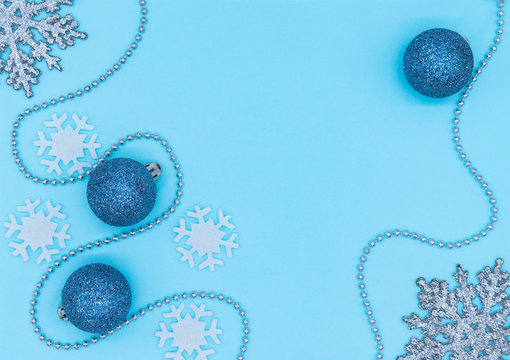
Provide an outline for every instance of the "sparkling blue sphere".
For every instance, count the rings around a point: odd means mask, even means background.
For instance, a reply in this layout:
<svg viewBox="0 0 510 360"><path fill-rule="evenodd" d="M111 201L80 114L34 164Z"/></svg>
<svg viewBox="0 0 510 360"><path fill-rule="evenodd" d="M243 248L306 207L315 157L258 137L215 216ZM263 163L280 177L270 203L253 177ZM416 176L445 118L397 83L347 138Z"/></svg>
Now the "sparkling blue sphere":
<svg viewBox="0 0 510 360"><path fill-rule="evenodd" d="M84 266L73 272L66 282L62 292L62 306L64 311L70 322L81 330L93 333L105 333L113 329L122 323L126 318L130 309L132 296L129 285L125 277L118 270L111 266L99 263L95 263Z"/></svg>
<svg viewBox="0 0 510 360"><path fill-rule="evenodd" d="M461 90L468 82L473 72L474 63L472 50L464 37L453 31L446 29L431 29L422 33L412 40L405 53L403 64L404 73L410 85L418 92L426 96L434 98L443 98L454 94Z"/></svg>
<svg viewBox="0 0 510 360"><path fill-rule="evenodd" d="M151 211L156 200L156 186L151 174L144 165L134 160L125 158L116 158L107 161L97 167L91 174L87 188L87 195L89 206L98 218L110 225L117 226L130 226L144 219Z"/></svg>

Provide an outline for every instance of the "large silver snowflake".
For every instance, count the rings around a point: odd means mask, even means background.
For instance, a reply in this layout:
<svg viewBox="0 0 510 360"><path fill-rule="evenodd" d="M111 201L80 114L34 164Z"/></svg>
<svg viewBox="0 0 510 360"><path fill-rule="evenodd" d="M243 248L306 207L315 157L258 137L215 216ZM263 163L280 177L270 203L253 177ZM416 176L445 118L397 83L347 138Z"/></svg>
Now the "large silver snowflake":
<svg viewBox="0 0 510 360"><path fill-rule="evenodd" d="M4 71L10 74L6 83L17 90L23 88L27 97L33 96L31 86L37 83L41 72L34 67L36 61L44 60L50 70L55 68L61 71L60 58L49 54L52 50L50 46L56 43L61 50L74 45L74 38L86 39L87 35L77 30L78 24L70 13L62 17L57 13L60 9L60 5L72 5L72 0L45 0L39 1L17 0L0 0L0 72ZM4 53L7 59L1 57Z"/></svg>
<svg viewBox="0 0 510 360"><path fill-rule="evenodd" d="M488 266L477 274L478 284L468 283L468 272L457 266L457 272L453 276L457 284L455 288L450 290L448 282L435 279L429 282L422 278L418 279L417 284L421 289L418 296L420 308L429 312L423 319L414 312L410 317L403 317L404 322L408 323L410 329L421 329L423 336L420 340L414 336L406 346L406 354L397 358L400 360L501 360L503 355L510 355L510 327L507 323L507 318L510 314L510 298L506 290L510 287L509 275L507 271L502 271L503 260L497 259L494 268Z"/></svg>

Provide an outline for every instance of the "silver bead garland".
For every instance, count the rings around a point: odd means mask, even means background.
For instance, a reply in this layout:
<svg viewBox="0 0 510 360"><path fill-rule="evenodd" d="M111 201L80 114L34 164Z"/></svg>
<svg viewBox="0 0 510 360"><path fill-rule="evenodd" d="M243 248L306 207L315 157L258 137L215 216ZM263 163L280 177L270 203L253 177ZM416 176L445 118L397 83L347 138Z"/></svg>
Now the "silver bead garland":
<svg viewBox="0 0 510 360"><path fill-rule="evenodd" d="M241 346L236 360L244 360L250 333L246 311L230 297L212 292L202 292L194 291L177 294L153 302L133 314L114 330L73 344L56 341L49 338L42 330L37 317L37 300L45 283L55 271L72 258L83 252L120 241L151 229L170 217L180 203L183 185L181 167L167 140L156 134L149 132L138 132L132 135L128 135L112 145L85 174L57 179L47 179L29 172L23 164L18 147L17 139L20 125L31 114L42 110L51 108L61 103L75 99L93 90L109 78L123 66L138 47L145 29L147 9L145 0L139 0L141 16L137 33L134 40L124 54L114 65L88 84L77 90L26 109L17 116L17 120L13 124L13 129L11 133L12 154L19 170L25 178L39 184L56 186L83 180L101 163L115 152L128 143L137 140L153 140L160 144L168 155L176 171L177 185L178 189L171 206L158 217L145 225L119 234L82 245L61 256L61 260L55 261L41 277L31 298L29 312L34 332L40 340L50 347L68 350L85 348L100 341L117 332L129 324L157 308L170 303L182 300L199 298L218 301L229 305L241 318L243 334L241 340Z"/></svg>
<svg viewBox="0 0 510 360"><path fill-rule="evenodd" d="M460 142L459 131L460 115L465 104L465 100L469 95L475 83L497 50L502 39L504 20L503 21L504 11L504 0L496 0L498 9L497 14L498 19L497 24L496 37L484 59L476 69L473 76L461 96L454 111L453 128L453 136L454 147L464 165L472 176L480 185L484 193L488 200L490 208L489 224L478 232L462 240L452 242L435 240L424 235L405 230L397 229L380 234L373 239L369 241L368 245L363 249L360 261L356 268L357 273L358 285L361 291L361 295L362 303L365 309L367 318L376 343L376 359L383 359L383 345L381 333L376 322L373 309L368 299L368 294L366 288L364 272L368 256L376 245L386 240L397 237L401 237L413 239L421 242L430 246L447 249L461 248L479 240L487 235L493 229L498 219L497 217L498 209L496 206L496 199L488 184L483 178L468 158Z"/></svg>

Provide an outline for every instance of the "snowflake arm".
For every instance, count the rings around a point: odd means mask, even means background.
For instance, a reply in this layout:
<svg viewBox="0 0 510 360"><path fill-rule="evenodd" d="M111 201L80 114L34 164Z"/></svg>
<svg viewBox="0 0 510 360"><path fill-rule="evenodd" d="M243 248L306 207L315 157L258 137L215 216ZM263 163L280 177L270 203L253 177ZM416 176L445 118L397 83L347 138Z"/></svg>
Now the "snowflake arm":
<svg viewBox="0 0 510 360"><path fill-rule="evenodd" d="M77 161L73 161L73 165L69 169L67 173L69 174L67 175L71 175L75 172L78 172L79 174L83 174L85 168L90 168L91 166L92 165L88 162L84 161L80 161L76 160ZM60 172L59 176L62 172L59 167L58 171ZM48 173L50 169L51 168L48 168ZM52 168L54 167L49 166ZM58 166L58 161L57 164Z"/></svg>
<svg viewBox="0 0 510 360"><path fill-rule="evenodd" d="M85 144L84 143L84 148L88 149L88 150L91 155L91 156L93 159L97 159L97 154L96 150L100 148L101 146L101 144L100 143L96 143L96 140L98 136L98 134L92 134L89 141Z"/></svg>
<svg viewBox="0 0 510 360"><path fill-rule="evenodd" d="M41 21L31 21L31 27L36 28L50 44L56 43L60 49L64 50L69 46L74 46L74 38L86 39L86 35L76 30L78 23L73 18L71 14L67 14L62 18L59 14L55 14ZM42 57L46 60L46 53Z"/></svg>
<svg viewBox="0 0 510 360"><path fill-rule="evenodd" d="M164 322L160 322L159 324L161 330L155 332L156 337L159 337L160 339L159 344L158 342L158 347L160 347L160 348L164 346L167 340L173 338L173 333L169 331Z"/></svg>
<svg viewBox="0 0 510 360"><path fill-rule="evenodd" d="M218 212L219 222L218 224L220 228L221 227L224 226L231 230L235 228L235 227L231 222L230 224L230 220L232 217L233 216L229 215L224 216L223 212L224 211L220 208Z"/></svg>
<svg viewBox="0 0 510 360"><path fill-rule="evenodd" d="M510 283L508 279L509 276L507 272L501 272L501 264L496 264L495 268L485 267L484 270L477 275L479 282L476 288L483 306L482 311L486 314L490 313L493 307L509 297L505 290L510 287Z"/></svg>
<svg viewBox="0 0 510 360"><path fill-rule="evenodd" d="M33 145L39 147L37 154L39 156L43 155L46 149L52 145L51 141L48 140L45 135L41 130L38 130L38 132L39 140L34 141Z"/></svg>
<svg viewBox="0 0 510 360"><path fill-rule="evenodd" d="M41 253L37 258L36 262L39 264L44 260L49 263L52 261L52 256L59 253L59 250L57 249L49 249L46 247L41 247Z"/></svg>
<svg viewBox="0 0 510 360"><path fill-rule="evenodd" d="M42 165L46 165L48 167L47 169L47 173L56 172L58 176L62 175L62 171L60 168L59 163L60 161L56 159L54 160L52 160L42 159L41 162Z"/></svg>
<svg viewBox="0 0 510 360"><path fill-rule="evenodd" d="M181 315L185 307L184 303L181 303L176 309L176 307L172 305L170 306L171 310L170 312L166 313L165 313L162 315L166 318L180 318Z"/></svg>
<svg viewBox="0 0 510 360"><path fill-rule="evenodd" d="M237 238L237 234L234 233L233 235L232 233L228 240L221 240L221 246L222 244L225 248L227 257L231 258L232 256L232 249L234 248L238 248L239 246L240 245L236 243L233 241Z"/></svg>
<svg viewBox="0 0 510 360"><path fill-rule="evenodd" d="M216 344L220 344L220 339L219 341L218 335L220 335L222 334L222 330L218 329L217 326L217 319L213 319L212 318L210 327L206 332L206 333Z"/></svg>
<svg viewBox="0 0 510 360"><path fill-rule="evenodd" d="M17 231L20 231L22 228L20 224L17 221L14 215L12 214L9 215L10 222L5 222L4 225L8 230L5 235L8 239L9 238Z"/></svg>
<svg viewBox="0 0 510 360"><path fill-rule="evenodd" d="M21 243L11 242L7 245L10 247L14 249L13 254L15 256L21 256L24 261L28 261L28 255L27 251L28 245L27 243Z"/></svg>
<svg viewBox="0 0 510 360"><path fill-rule="evenodd" d="M193 255L194 251L192 250L188 250L182 247L178 247L177 250L177 251L181 253L182 255L180 259L181 262L188 262L190 268L191 268L195 265L194 262Z"/></svg>
<svg viewBox="0 0 510 360"><path fill-rule="evenodd" d="M187 214L189 217L197 219L199 223L203 223L204 221L205 216L210 213L211 209L209 206L203 209L199 208L201 207L197 205L195 205L194 210L195 208L195 212L191 211L187 211Z"/></svg>
<svg viewBox="0 0 510 360"><path fill-rule="evenodd" d="M57 129L57 131L63 132L62 125L67 119L67 114L63 114L63 115L59 117L57 114L51 114L51 120L49 121L45 121L44 123L45 127L53 127Z"/></svg>
<svg viewBox="0 0 510 360"><path fill-rule="evenodd" d="M206 259L202 262L199 265L199 270L202 270L208 266L210 271L215 271L215 266L217 265L221 266L225 263L220 259L215 258L213 254L207 254ZM190 267L192 266L191 264Z"/></svg>
<svg viewBox="0 0 510 360"><path fill-rule="evenodd" d="M67 233L68 227L69 229L69 224L64 224L62 228L59 232L55 233L54 237L57 238L58 243L60 248L64 249L65 247L66 249L66 240L70 240L71 236Z"/></svg>
<svg viewBox="0 0 510 360"><path fill-rule="evenodd" d="M47 219L51 220L51 218L65 219L67 216L60 211L62 207L59 203L55 206L52 205L51 201L47 200L45 204L48 210Z"/></svg>
<svg viewBox="0 0 510 360"><path fill-rule="evenodd" d="M186 227L186 223L184 218L180 218L179 221L179 227L174 227L173 230L175 232L178 234L174 239L174 242L179 242L181 241L183 237L191 235L191 231L189 231Z"/></svg>
<svg viewBox="0 0 510 360"><path fill-rule="evenodd" d="M35 60L22 51L20 50L13 50L10 54L5 67L4 70L10 74L6 82L6 83L11 86L16 90L23 88L27 97L32 97L31 85L34 85L38 83L38 78L40 75L40 71L34 68ZM18 49L17 45L11 43L10 48Z"/></svg>
<svg viewBox="0 0 510 360"><path fill-rule="evenodd" d="M37 199L33 202L29 199L25 199L25 205L18 206L17 209L18 211L22 212L26 212L30 215L28 216L34 216L35 214L35 209L40 205L41 201L41 199Z"/></svg>
<svg viewBox="0 0 510 360"><path fill-rule="evenodd" d="M80 130L85 130L89 131L94 129L94 126L87 124L88 117L87 116L83 116L80 120L80 118L77 114L73 114L72 117L73 120L75 124L77 130L82 131Z"/></svg>
<svg viewBox="0 0 510 360"><path fill-rule="evenodd" d="M194 302L190 303L190 307L198 318L212 316L212 311L206 311L205 308L205 304L201 304L199 305L201 306L197 307Z"/></svg>
<svg viewBox="0 0 510 360"><path fill-rule="evenodd" d="M27 37L26 43L33 49L30 52L34 58L40 61L44 59L49 69L58 68L56 69L61 70L61 68L59 64L60 58L50 55L51 48L48 47L47 44L42 41L37 42L31 37Z"/></svg>
<svg viewBox="0 0 510 360"><path fill-rule="evenodd" d="M197 351L197 355L195 359L196 360L208 360L208 356L213 354L216 352L212 349L204 349L206 350L199 349L199 351Z"/></svg>

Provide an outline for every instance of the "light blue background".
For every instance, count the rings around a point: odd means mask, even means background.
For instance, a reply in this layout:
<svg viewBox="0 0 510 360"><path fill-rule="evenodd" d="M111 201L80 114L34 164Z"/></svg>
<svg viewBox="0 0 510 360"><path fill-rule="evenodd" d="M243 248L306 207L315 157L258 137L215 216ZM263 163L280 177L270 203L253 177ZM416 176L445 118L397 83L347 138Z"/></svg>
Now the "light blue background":
<svg viewBox="0 0 510 360"><path fill-rule="evenodd" d="M124 135L141 130L155 131L168 138L183 166L185 185L183 201L175 216L151 232L77 258L60 270L42 293L39 316L45 331L70 341L80 340L84 334L57 320L55 310L65 278L80 265L95 261L109 262L123 271L133 286L135 309L166 294L192 289L222 291L240 300L250 316L252 332L247 359L373 359L375 346L360 301L354 270L364 245L378 233L400 226L446 240L456 240L482 228L488 217L488 207L481 191L456 158L451 141L451 119L456 97L433 101L417 95L406 83L401 70L401 59L407 43L421 31L434 27L448 27L468 37L477 60L482 58L496 30L495 0L283 1L148 1L149 21L143 42L125 68L88 96L56 107L52 112L85 114L96 127L103 148ZM462 250L439 250L399 238L375 249L367 268L368 289L384 340L386 358L396 358L411 335L400 318L418 309L416 277L450 279L457 262L473 273L500 256L509 260L507 205L510 201L509 175L510 47L504 44L467 102L461 130L465 148L494 191L501 210L501 220L489 238ZM63 72L44 70L32 101L5 85L6 74L0 75L0 139L2 224L24 199L39 197L63 204L71 226L70 248L113 233L111 228L100 223L88 210L84 183L54 188L31 184L22 178L11 160L9 138L12 122L20 110L83 86L119 58L134 36L140 12L136 1L78 1L64 11L73 13L90 38L61 53ZM0 249L0 359L163 359L154 334L162 315L156 312L99 345L72 354L46 348L34 335L28 320L29 298L36 281L47 265L14 258L5 238ZM181 263L171 238L179 217L196 204L221 207L233 215L241 245L224 267L213 273L191 269ZM229 309L214 307L225 335L214 359L233 359L239 348L240 325ZM50 110L31 116L20 130L20 146L25 162L44 174L31 144ZM143 160L158 159L168 166L160 149L146 142L130 145L117 154ZM162 211L174 193L173 182L162 180L157 208Z"/></svg>

